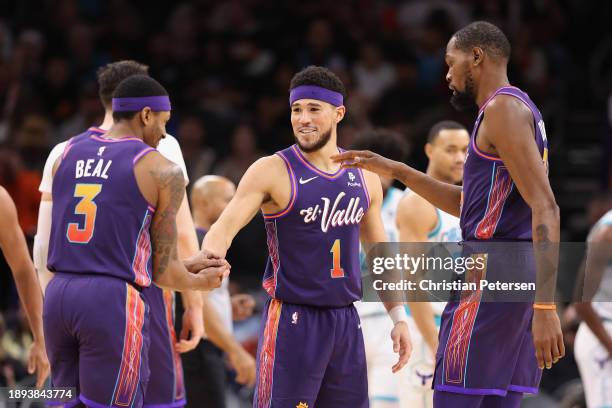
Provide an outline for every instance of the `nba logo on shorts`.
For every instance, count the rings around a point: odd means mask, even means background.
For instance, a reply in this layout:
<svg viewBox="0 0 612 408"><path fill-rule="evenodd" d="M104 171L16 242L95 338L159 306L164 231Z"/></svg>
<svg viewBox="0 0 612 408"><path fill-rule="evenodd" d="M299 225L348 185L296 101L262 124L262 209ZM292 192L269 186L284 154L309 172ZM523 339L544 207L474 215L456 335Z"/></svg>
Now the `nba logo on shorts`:
<svg viewBox="0 0 612 408"><path fill-rule="evenodd" d="M295 325L297 324L298 318L298 312L294 312L292 315L292 321L291 323Z"/></svg>

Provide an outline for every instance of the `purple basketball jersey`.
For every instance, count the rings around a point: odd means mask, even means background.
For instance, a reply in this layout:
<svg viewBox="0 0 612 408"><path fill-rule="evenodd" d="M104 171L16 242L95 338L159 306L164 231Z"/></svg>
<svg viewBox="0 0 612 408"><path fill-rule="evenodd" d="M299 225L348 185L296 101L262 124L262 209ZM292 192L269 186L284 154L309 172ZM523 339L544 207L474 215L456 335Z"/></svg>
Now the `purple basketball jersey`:
<svg viewBox="0 0 612 408"><path fill-rule="evenodd" d="M333 307L346 306L361 298L361 286L359 252L359 224L369 206L369 196L363 175L360 170L340 170L333 174L320 171L307 161L297 146L293 146L276 153L284 160L291 182L291 197L287 208L274 214L264 214L269 252L269 257L263 280L263 287L274 299L296 304Z"/></svg>
<svg viewBox="0 0 612 408"><path fill-rule="evenodd" d="M545 128L541 113L525 92L515 87L508 86L500 88L484 103L479 112L473 129L464 168L463 193L460 222L464 240L489 240L493 239L508 240L532 240L532 214L531 210L516 188L504 163L500 158L480 151L476 143L476 138L479 127L484 117L484 111L489 102L497 95L509 95L517 98L527 105L533 114L535 134L535 142L546 166L548 158L548 152Z"/></svg>
<svg viewBox="0 0 612 408"><path fill-rule="evenodd" d="M114 276L143 287L150 286L152 267L149 229L154 209L141 194L133 170L135 163L146 154L154 150L138 138L109 139L102 137L98 129L92 128L70 140L64 151L61 162L54 177L52 190L53 206L48 268L53 272L96 274Z"/></svg>

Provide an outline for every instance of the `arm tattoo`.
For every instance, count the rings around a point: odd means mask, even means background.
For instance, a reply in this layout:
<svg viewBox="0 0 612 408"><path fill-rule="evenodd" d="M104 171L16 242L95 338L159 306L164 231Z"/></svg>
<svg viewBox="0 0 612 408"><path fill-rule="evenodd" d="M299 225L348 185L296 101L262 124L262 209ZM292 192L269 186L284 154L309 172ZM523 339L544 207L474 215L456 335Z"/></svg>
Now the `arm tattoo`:
<svg viewBox="0 0 612 408"><path fill-rule="evenodd" d="M548 227L544 224L541 224L536 227L536 236L538 241L550 241L549 238L549 231Z"/></svg>
<svg viewBox="0 0 612 408"><path fill-rule="evenodd" d="M155 169L150 172L156 181L159 191L158 206L154 215L151 227L151 238L153 250L153 263L154 275L160 275L165 272L170 261L178 259L176 246L177 236L176 215L185 194L183 173L177 165L172 165L159 169Z"/></svg>
<svg viewBox="0 0 612 408"><path fill-rule="evenodd" d="M544 250L548 248L548 244L551 242L549 236L549 229L545 224L541 224L536 227L535 231L536 235L534 241L537 242L537 246L540 250Z"/></svg>

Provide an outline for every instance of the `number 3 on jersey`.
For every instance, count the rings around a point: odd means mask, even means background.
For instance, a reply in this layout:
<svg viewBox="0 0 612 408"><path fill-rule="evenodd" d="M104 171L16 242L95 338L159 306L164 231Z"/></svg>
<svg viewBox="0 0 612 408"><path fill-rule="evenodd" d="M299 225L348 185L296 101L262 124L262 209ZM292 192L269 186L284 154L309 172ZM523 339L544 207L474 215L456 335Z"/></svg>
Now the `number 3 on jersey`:
<svg viewBox="0 0 612 408"><path fill-rule="evenodd" d="M345 276L344 271L340 264L341 256L341 243L340 239L336 239L330 251L332 254L333 259L332 260L332 264L333 268L331 270L331 278L341 278Z"/></svg>
<svg viewBox="0 0 612 408"><path fill-rule="evenodd" d="M72 243L87 244L93 236L97 211L97 204L92 200L101 192L102 184L79 184L81 183L75 185L74 197L81 197L81 199L75 207L75 214L84 215L84 227L80 228L79 223L69 223L67 229L67 239Z"/></svg>

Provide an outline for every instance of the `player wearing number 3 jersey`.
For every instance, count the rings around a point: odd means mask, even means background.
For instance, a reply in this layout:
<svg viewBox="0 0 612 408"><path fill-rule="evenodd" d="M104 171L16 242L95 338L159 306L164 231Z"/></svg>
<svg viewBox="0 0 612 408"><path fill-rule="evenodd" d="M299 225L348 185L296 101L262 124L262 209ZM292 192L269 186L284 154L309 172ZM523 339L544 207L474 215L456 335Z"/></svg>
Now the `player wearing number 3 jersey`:
<svg viewBox="0 0 612 408"><path fill-rule="evenodd" d="M203 248L223 257L236 233L261 209L265 220L269 254L263 285L269 296L260 333L254 407L347 407L362 408L368 406L366 361L360 323L353 302L361 298L359 242L369 243L386 241L380 214L382 191L378 176L368 172L341 170L340 166L331 162L330 157L337 152L336 128L346 112L343 105L344 87L339 79L326 68L312 66L296 74L290 84L291 121L296 144L274 155L260 159L247 170L238 187L237 193L205 237ZM395 351L399 353L399 362L392 368L395 372L404 366L410 354L411 347L404 309L399 304L387 303L386 307L396 323L391 333Z"/></svg>
<svg viewBox="0 0 612 408"><path fill-rule="evenodd" d="M183 176L180 168L159 154L155 148L165 134L165 126L170 116L170 101L166 90L151 77L135 74L121 82L113 94L113 127L103 135L86 132L70 140L54 167L52 223L48 267L55 275L47 286L44 307L44 326L52 376L52 387L75 387L80 400L71 401L67 406L77 405L79 401L90 407L142 407L149 374L148 356L150 304L142 293L153 281L164 288L204 290L220 286L224 270L206 270L192 275L177 257L176 214L185 194Z"/></svg>

